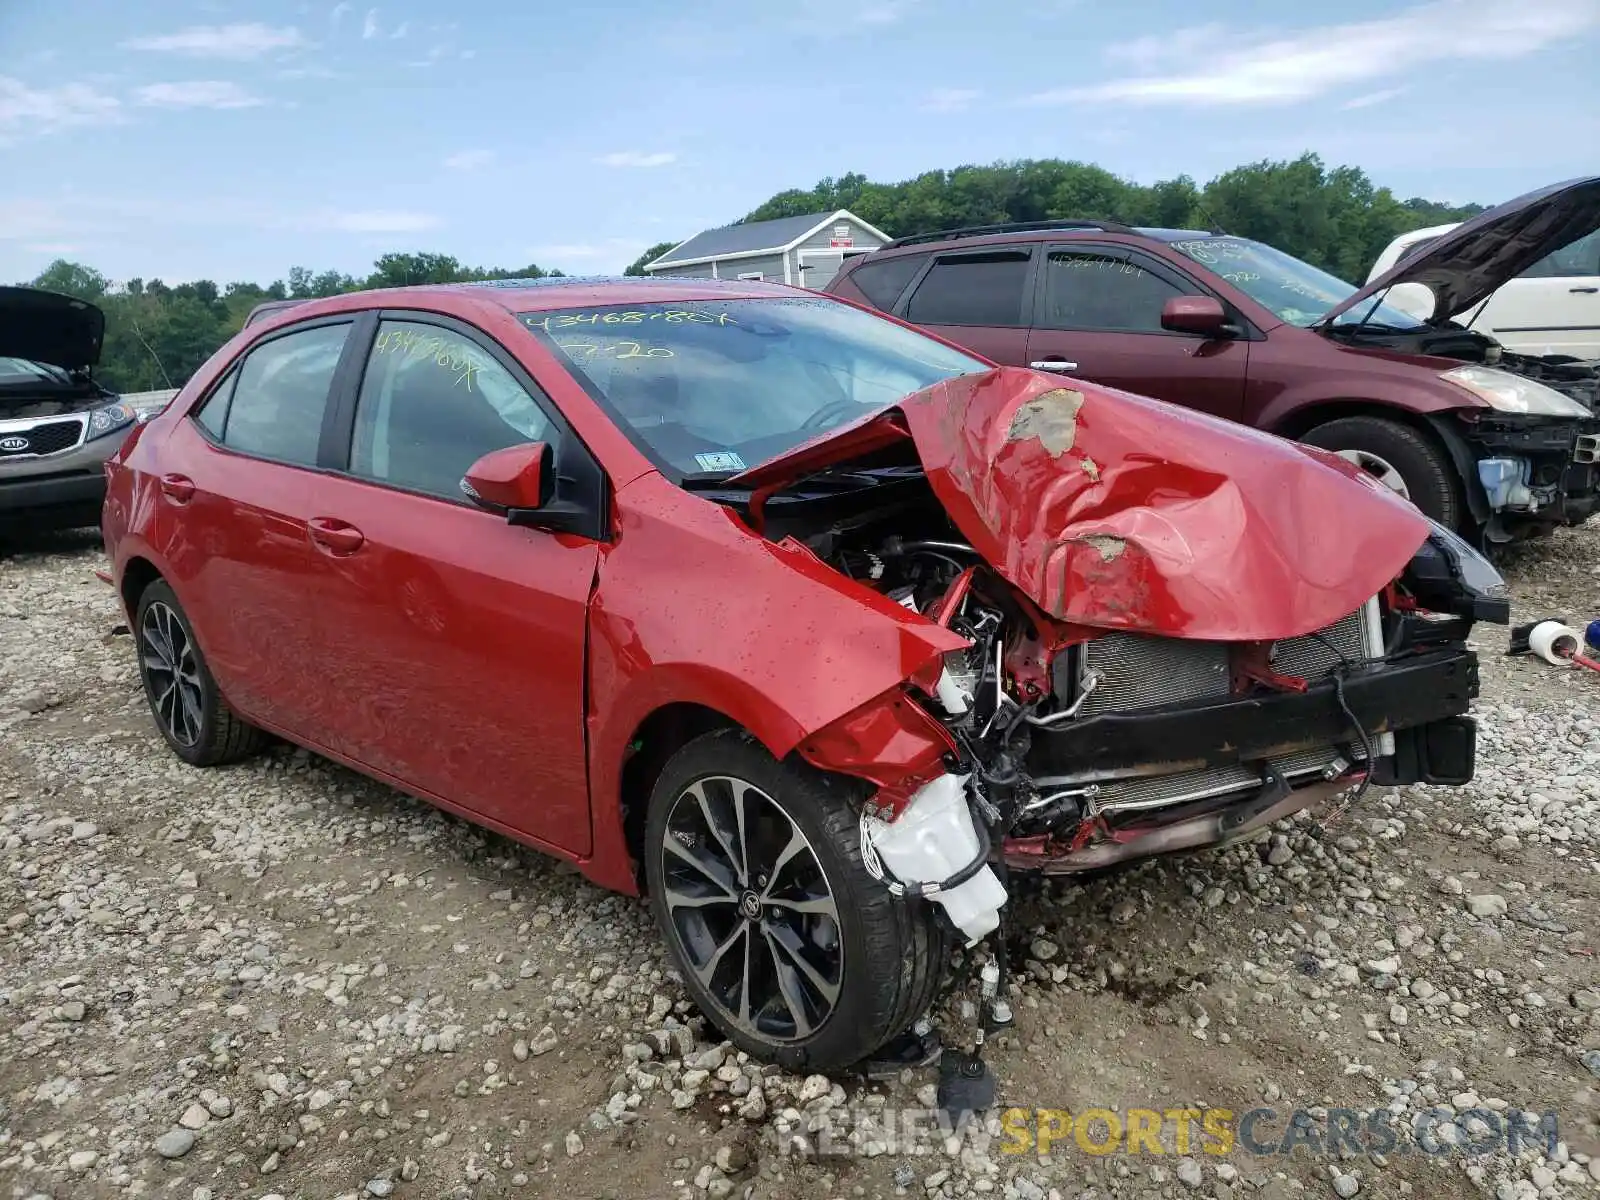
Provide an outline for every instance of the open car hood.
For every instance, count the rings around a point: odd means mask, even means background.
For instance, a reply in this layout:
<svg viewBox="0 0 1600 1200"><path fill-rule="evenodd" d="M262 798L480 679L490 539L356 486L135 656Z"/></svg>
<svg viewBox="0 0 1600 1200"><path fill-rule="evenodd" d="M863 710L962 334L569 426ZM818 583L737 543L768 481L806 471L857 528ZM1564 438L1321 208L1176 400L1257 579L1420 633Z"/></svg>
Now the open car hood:
<svg viewBox="0 0 1600 1200"><path fill-rule="evenodd" d="M1541 258L1600 228L1600 176L1576 179L1539 189L1482 213L1445 234L1416 255L1402 261L1331 309L1317 324L1326 326L1341 314L1399 283L1419 283L1432 290L1435 307L1426 324L1440 325L1474 307Z"/></svg>
<svg viewBox="0 0 1600 1200"><path fill-rule="evenodd" d="M73 371L87 370L98 363L103 343L105 320L103 312L93 304L70 296L26 287L0 287L0 357L16 357Z"/></svg>
<svg viewBox="0 0 1600 1200"><path fill-rule="evenodd" d="M753 511L772 492L817 471L912 441L934 494L978 554L1044 611L1064 623L1212 640L1269 640L1311 633L1347 616L1398 576L1427 537L1430 525L1418 511L1342 458L1144 397L1019 369L1000 368L940 382L868 417L739 474L728 482L754 488Z"/></svg>

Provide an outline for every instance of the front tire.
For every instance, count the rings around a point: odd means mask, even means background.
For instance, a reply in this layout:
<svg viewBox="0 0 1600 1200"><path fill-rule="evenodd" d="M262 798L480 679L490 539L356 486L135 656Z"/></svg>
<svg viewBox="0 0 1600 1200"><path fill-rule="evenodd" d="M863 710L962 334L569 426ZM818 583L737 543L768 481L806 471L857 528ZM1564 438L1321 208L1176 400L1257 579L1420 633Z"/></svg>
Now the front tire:
<svg viewBox="0 0 1600 1200"><path fill-rule="evenodd" d="M1411 502L1427 516L1455 531L1460 529L1464 514L1456 468L1443 447L1424 433L1400 422L1378 417L1356 416L1334 419L1307 432L1301 440L1307 444L1329 450L1357 464Z"/></svg>
<svg viewBox="0 0 1600 1200"><path fill-rule="evenodd" d="M742 731L727 729L706 734L688 743L670 759L652 791L645 837L645 864L651 908L673 960L696 1004L727 1038L755 1057L795 1071L828 1072L858 1063L908 1028L932 1003L949 955L946 935L927 902L898 900L867 874L860 858L857 811L845 782L796 763L780 763Z"/></svg>
<svg viewBox="0 0 1600 1200"><path fill-rule="evenodd" d="M261 750L267 736L234 713L223 698L207 666L188 619L171 588L159 579L144 590L136 605L134 632L143 689L162 736L181 759L194 766L213 766L240 760Z"/></svg>

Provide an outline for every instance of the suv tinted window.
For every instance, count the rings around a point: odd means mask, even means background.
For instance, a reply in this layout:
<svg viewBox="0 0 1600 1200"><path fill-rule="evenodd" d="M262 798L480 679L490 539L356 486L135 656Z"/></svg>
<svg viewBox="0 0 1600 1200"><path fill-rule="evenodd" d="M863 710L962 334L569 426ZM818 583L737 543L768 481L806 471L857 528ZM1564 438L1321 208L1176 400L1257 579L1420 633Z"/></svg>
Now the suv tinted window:
<svg viewBox="0 0 1600 1200"><path fill-rule="evenodd" d="M359 476L460 501L460 481L475 460L492 451L530 441L556 442L556 431L542 408L514 377L477 343L447 328L420 323L385 321L380 324L358 398L350 470Z"/></svg>
<svg viewBox="0 0 1600 1200"><path fill-rule="evenodd" d="M1521 274L1521 278L1581 277L1600 275L1600 231L1596 231L1571 243L1539 260Z"/></svg>
<svg viewBox="0 0 1600 1200"><path fill-rule="evenodd" d="M227 405L220 436L224 444L242 452L304 466L315 466L329 390L351 325L343 323L306 329L276 337L248 353L239 370L229 404L226 386L213 396L206 407L219 402Z"/></svg>
<svg viewBox="0 0 1600 1200"><path fill-rule="evenodd" d="M924 265L929 256L913 254L864 263L851 272L847 278L875 306L886 311L892 309L907 286Z"/></svg>
<svg viewBox="0 0 1600 1200"><path fill-rule="evenodd" d="M1161 333L1161 311L1167 299L1184 294L1179 288L1121 255L1085 250L1052 250L1047 259L1044 311L1036 323L1043 328L1082 329Z"/></svg>
<svg viewBox="0 0 1600 1200"><path fill-rule="evenodd" d="M906 318L915 323L938 325L1017 326L1022 325L1022 306L1029 259L1025 252L991 252L938 259L913 295L907 309Z"/></svg>

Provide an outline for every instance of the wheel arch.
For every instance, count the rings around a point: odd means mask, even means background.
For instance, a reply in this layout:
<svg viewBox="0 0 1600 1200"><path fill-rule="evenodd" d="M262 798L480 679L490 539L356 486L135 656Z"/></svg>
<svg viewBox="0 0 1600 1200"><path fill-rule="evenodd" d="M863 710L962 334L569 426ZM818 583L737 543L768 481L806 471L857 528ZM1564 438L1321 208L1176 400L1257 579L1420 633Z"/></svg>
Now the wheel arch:
<svg viewBox="0 0 1600 1200"><path fill-rule="evenodd" d="M650 795L668 761L684 746L699 736L720 729L732 729L749 732L728 714L705 704L689 701L673 701L656 708L637 725L627 741L619 777L620 817L623 837L640 894L645 893L644 840Z"/></svg>
<svg viewBox="0 0 1600 1200"><path fill-rule="evenodd" d="M1284 437L1297 440L1316 427L1334 420L1351 417L1370 417L1388 420L1406 426L1439 441L1436 427L1426 416L1408 409L1374 400L1353 396L1313 402L1286 413L1272 428L1272 432Z"/></svg>
<svg viewBox="0 0 1600 1200"><path fill-rule="evenodd" d="M1473 519L1480 524L1489 518L1491 511L1476 472L1474 455L1449 412L1421 412L1365 398L1349 397L1314 402L1288 412L1271 430L1278 435L1297 441L1319 425L1350 417L1368 417L1390 421L1414 431L1441 451L1454 468L1460 492Z"/></svg>
<svg viewBox="0 0 1600 1200"><path fill-rule="evenodd" d="M165 578L151 560L140 555L133 555L123 565L118 590L125 611L131 623L136 614L139 598L150 585Z"/></svg>

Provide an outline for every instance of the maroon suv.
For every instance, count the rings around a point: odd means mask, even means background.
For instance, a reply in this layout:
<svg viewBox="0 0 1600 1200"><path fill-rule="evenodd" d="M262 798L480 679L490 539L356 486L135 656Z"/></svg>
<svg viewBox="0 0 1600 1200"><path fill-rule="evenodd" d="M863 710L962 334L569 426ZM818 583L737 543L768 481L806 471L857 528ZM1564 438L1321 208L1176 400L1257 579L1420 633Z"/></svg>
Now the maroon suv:
<svg viewBox="0 0 1600 1200"><path fill-rule="evenodd" d="M1547 254L1600 227L1600 176L1545 188L1480 215L1360 289L1260 242L1215 231L1134 228L1108 221L1068 221L962 229L904 238L848 263L825 290L899 316L1002 364L1061 372L1216 414L1341 453L1366 468L1443 523L1502 542L1581 522L1600 509L1600 364L1515 354L1470 328L1470 314L1495 288ZM1383 302L1387 289L1401 282L1423 283L1435 294L1435 314L1426 322Z"/></svg>

